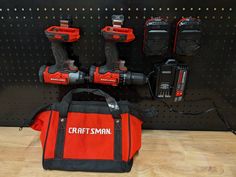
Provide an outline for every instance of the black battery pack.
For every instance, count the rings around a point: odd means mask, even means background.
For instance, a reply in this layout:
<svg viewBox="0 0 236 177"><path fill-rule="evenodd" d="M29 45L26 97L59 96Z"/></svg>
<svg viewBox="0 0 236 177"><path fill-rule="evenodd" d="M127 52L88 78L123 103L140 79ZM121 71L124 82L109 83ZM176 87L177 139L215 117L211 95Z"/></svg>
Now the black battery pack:
<svg viewBox="0 0 236 177"><path fill-rule="evenodd" d="M196 55L200 47L201 33L201 23L200 19L193 18L189 17L190 18L183 18L179 20L176 26L175 38L174 39L173 53L178 54L176 55L192 56Z"/></svg>
<svg viewBox="0 0 236 177"><path fill-rule="evenodd" d="M182 101L185 92L187 80L188 72L188 66L184 64L181 64L177 63L175 59L169 59L164 63L155 65L154 71L155 71L152 77L151 81L152 91L155 96L156 97L160 99L171 99L175 102Z"/></svg>
<svg viewBox="0 0 236 177"><path fill-rule="evenodd" d="M162 55L162 56L166 54L168 52L169 44L169 36L170 26L167 20L163 18L157 17L156 18L152 18L147 20L144 27L144 36L143 49L146 56L153 56L158 55L156 56Z"/></svg>

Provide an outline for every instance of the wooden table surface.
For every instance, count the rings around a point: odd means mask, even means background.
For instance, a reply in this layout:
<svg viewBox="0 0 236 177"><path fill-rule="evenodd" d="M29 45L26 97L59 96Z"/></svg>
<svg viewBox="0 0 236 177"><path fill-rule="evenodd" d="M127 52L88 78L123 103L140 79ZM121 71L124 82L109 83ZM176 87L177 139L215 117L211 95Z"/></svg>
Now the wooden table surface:
<svg viewBox="0 0 236 177"><path fill-rule="evenodd" d="M109 177L110 176L127 176L144 177L148 176L165 177L236 177L236 136L228 132L216 132L170 131L144 130L143 135L142 147L139 153L135 158L133 167L130 173L106 173L68 172L43 170L41 163L42 152L39 140L39 133L28 128L24 128L23 131L18 131L18 128L14 128L0 127L0 177L54 177L64 177L93 176Z"/></svg>

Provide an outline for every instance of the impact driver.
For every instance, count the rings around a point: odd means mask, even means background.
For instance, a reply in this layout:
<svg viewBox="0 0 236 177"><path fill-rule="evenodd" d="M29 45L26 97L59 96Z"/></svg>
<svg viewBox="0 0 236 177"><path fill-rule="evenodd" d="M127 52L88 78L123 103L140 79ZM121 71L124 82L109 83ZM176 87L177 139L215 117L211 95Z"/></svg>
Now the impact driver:
<svg viewBox="0 0 236 177"><path fill-rule="evenodd" d="M69 85L70 84L77 84L84 83L85 79L85 75L83 72L79 71L77 67L74 65L74 61L68 58L68 54L65 48L64 43L68 43L75 42L80 38L80 30L77 28L73 28L69 27L68 22L69 21L63 20L60 21L61 25L59 26L52 26L45 30L45 33L47 37L51 42L51 46L55 60L55 65L49 66L41 66L40 70L39 71L39 75L40 81L44 83L55 84Z"/></svg>
<svg viewBox="0 0 236 177"><path fill-rule="evenodd" d="M133 33L133 29L129 28L124 28L122 27L124 19L124 15L114 15L113 14L112 19L113 26L107 26L102 29L101 32L105 40L105 48L106 64L102 66L99 67L93 66L90 67L89 77L89 81L93 83L101 84L106 85L117 86L120 84L127 85L125 84L141 85L146 84L147 80L147 77L142 73L129 72L125 66L125 61L121 60L119 60L119 56L117 48L116 43L120 42L123 43L127 43L132 41L136 38L135 37Z"/></svg>

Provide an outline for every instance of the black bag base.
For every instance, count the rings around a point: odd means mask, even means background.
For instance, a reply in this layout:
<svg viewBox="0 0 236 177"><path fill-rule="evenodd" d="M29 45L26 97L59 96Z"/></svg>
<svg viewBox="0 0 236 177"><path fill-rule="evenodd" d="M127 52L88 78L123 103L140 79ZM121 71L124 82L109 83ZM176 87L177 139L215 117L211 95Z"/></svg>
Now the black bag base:
<svg viewBox="0 0 236 177"><path fill-rule="evenodd" d="M53 159L43 160L43 168L46 170L52 170L75 171L94 172L128 172L131 170L133 163L133 159L127 162L120 161L106 160L81 160L63 159L65 160L57 159L59 160Z"/></svg>

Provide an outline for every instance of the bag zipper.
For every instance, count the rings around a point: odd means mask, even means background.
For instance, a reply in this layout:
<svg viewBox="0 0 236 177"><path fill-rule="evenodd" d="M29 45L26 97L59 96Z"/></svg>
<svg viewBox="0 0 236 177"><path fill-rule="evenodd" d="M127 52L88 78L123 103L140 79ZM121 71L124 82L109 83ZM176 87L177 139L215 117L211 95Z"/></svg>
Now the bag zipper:
<svg viewBox="0 0 236 177"><path fill-rule="evenodd" d="M55 159L62 159L63 157L64 144L65 136L65 128L66 118L63 118L59 117L59 121L58 130L57 139L55 153Z"/></svg>
<svg viewBox="0 0 236 177"><path fill-rule="evenodd" d="M50 114L48 124L46 132L46 135L43 148L42 161L42 165L44 169L46 169L44 165L44 163L45 157L44 159L46 147L48 136L49 131L50 127L52 114L52 109L50 112ZM51 107L49 108L51 109Z"/></svg>

